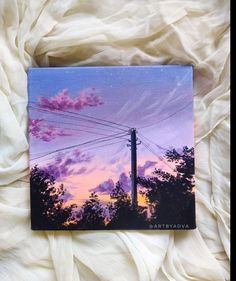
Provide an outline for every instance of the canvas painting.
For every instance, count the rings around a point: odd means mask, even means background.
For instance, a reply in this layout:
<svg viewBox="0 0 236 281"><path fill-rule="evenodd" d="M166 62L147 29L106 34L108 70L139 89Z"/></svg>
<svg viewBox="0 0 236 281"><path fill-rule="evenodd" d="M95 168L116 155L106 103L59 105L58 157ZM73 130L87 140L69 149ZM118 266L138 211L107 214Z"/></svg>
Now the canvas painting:
<svg viewBox="0 0 236 281"><path fill-rule="evenodd" d="M183 65L170 65L162 66L152 65L150 66L108 66L29 68L28 75L29 102L28 107L29 116L28 129L30 148L30 182L31 204L31 225L33 230L98 230L121 229L195 229L195 187L194 162L193 78L193 66Z"/></svg>

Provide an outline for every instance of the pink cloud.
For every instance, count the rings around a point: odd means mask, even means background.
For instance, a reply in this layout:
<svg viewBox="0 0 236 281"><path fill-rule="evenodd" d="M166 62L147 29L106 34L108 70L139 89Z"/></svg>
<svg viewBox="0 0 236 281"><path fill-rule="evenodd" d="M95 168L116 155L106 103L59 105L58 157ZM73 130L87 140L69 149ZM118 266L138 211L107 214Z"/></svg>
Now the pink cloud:
<svg viewBox="0 0 236 281"><path fill-rule="evenodd" d="M114 187L114 183L112 179L107 179L109 180L105 181L94 188L93 188L88 191L93 192L97 192L105 194L110 194Z"/></svg>
<svg viewBox="0 0 236 281"><path fill-rule="evenodd" d="M96 192L104 194L110 194L115 186L115 184L113 180L111 179L109 179L107 180L96 186L96 187L89 190L91 192ZM129 190L130 192L131 186L130 178L125 172L121 173L118 180L122 186L123 189L128 192Z"/></svg>
<svg viewBox="0 0 236 281"><path fill-rule="evenodd" d="M76 149L66 153L59 153L52 162L49 162L46 166L42 167L42 169L54 177L55 179L60 180L71 175L80 174L86 172L86 168L82 167L78 168L76 164L83 163L87 163L91 161L92 156L88 154L82 152L77 149Z"/></svg>
<svg viewBox="0 0 236 281"><path fill-rule="evenodd" d="M87 172L87 168L83 167L82 167L77 171L74 173L78 175L83 174Z"/></svg>
<svg viewBox="0 0 236 281"><path fill-rule="evenodd" d="M94 88L87 88L78 93L78 95L74 98L71 97L68 90L66 89L60 92L56 95L52 97L48 98L42 96L38 97L38 106L45 109L66 111L67 110L80 110L86 107L94 107L103 104L101 97L95 95L96 91ZM60 128L52 125L48 125L44 119L29 119L29 133L36 138L48 142L58 137L65 136L71 136L77 134L76 132L69 129ZM57 123L60 125L60 122Z"/></svg>
<svg viewBox="0 0 236 281"><path fill-rule="evenodd" d="M157 163L158 162L148 160L148 162L147 160L143 166L141 166L139 165L137 169L138 176L142 177L146 175L145 174L146 170L150 168L155 166Z"/></svg>
<svg viewBox="0 0 236 281"><path fill-rule="evenodd" d="M38 105L42 108L53 110L59 110L63 111L70 110L80 110L84 108L85 107L93 107L98 106L103 104L101 97L95 95L97 91L93 88L88 88L79 92L77 96L74 98L71 97L69 92L66 88L54 96L49 98L44 97L42 96L38 97Z"/></svg>
<svg viewBox="0 0 236 281"><path fill-rule="evenodd" d="M44 121L44 119L33 119L29 118L28 125L29 129L29 133L34 136L37 137L39 136L41 130L41 126Z"/></svg>
<svg viewBox="0 0 236 281"><path fill-rule="evenodd" d="M124 172L122 173L121 173L119 177L119 181L121 185L124 190L125 191L127 192L131 190L131 183L130 176L129 176Z"/></svg>
<svg viewBox="0 0 236 281"><path fill-rule="evenodd" d="M33 119L29 118L29 134L38 139L48 142L56 138L56 137L65 136L71 136L75 134L76 133L70 130L64 129L63 129L50 125L46 125L44 119Z"/></svg>
<svg viewBox="0 0 236 281"><path fill-rule="evenodd" d="M115 185L115 184L112 179L109 179L105 181L96 186L96 187L89 190L91 192L96 192L104 194L110 194L113 189ZM123 172L121 173L120 174L118 180L124 190L124 191L129 192L131 189L131 179L129 175L127 173ZM147 160L143 166L141 166L139 165L137 170L138 174L138 176L145 176L145 174L146 170L150 168L155 166L157 163L158 162Z"/></svg>

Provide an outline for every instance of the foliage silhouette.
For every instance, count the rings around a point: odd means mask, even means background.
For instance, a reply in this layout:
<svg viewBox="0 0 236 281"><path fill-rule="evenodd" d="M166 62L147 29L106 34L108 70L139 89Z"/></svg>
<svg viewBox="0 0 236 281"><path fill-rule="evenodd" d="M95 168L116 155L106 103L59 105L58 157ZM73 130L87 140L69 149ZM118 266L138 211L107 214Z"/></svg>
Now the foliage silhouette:
<svg viewBox="0 0 236 281"><path fill-rule="evenodd" d="M48 230L65 229L142 229L149 228L149 225L159 224L188 224L190 228L195 228L195 199L193 187L194 187L194 149L184 146L181 152L177 152L175 149L167 151L165 156L168 162L174 164L175 168L175 173L166 172L160 169L155 169L150 177L138 177L138 184L141 189L140 193L145 197L148 207L136 206L132 206L130 195L125 190L119 181L118 181L110 194L111 202L106 205L100 201L98 196L95 192L91 193L88 200L80 207L74 204L65 207L64 201L66 190L62 184L58 187L55 186L55 179L37 165L32 168L30 173L31 195L31 205L32 229L46 229Z"/></svg>
<svg viewBox="0 0 236 281"><path fill-rule="evenodd" d="M115 200L115 202L108 205L108 209L110 216L110 221L107 225L107 229L132 229L147 228L148 224L146 218L147 216L146 211L146 207L137 206L133 207L131 204L130 196L126 193L122 187L120 182L118 181L115 186L110 195L110 198Z"/></svg>
<svg viewBox="0 0 236 281"><path fill-rule="evenodd" d="M89 199L85 201L80 210L77 214L77 223L74 227L78 228L79 229L103 229L105 228L105 224L104 222L105 218L104 209L99 199L98 200L98 195L94 192L92 192L89 197Z"/></svg>
<svg viewBox="0 0 236 281"><path fill-rule="evenodd" d="M62 206L64 202L62 198L66 191L62 183L59 188L55 187L55 179L43 170L35 166L31 170L30 174L31 196L31 207L32 229L59 229L66 228L66 225L69 221L71 216L72 210L76 205L71 205L67 207Z"/></svg>
<svg viewBox="0 0 236 281"><path fill-rule="evenodd" d="M180 154L174 149L166 152L166 157L169 162L175 163L176 168L175 169L176 174L174 175L156 168L151 178L139 177L138 182L143 188L141 194L145 196L147 202L150 208L151 216L151 223L178 224L188 224L190 229L195 227L195 209L194 204L195 198L193 190L194 184L194 149L185 146Z"/></svg>

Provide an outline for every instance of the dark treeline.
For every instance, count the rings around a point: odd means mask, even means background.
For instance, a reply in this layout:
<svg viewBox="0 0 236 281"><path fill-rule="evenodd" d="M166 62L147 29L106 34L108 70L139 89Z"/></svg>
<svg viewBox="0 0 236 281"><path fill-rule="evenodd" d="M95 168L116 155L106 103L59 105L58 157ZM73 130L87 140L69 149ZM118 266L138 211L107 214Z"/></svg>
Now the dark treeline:
<svg viewBox="0 0 236 281"><path fill-rule="evenodd" d="M94 191L79 209L75 203L65 207L63 196L67 191L63 185L56 187L54 178L37 166L33 167L30 174L31 192L31 205L32 229L51 229L53 230L66 229L145 229L158 223L173 224L188 224L190 228L195 228L195 213L194 194L193 190L194 184L194 148L184 147L182 151L178 152L174 149L166 152L166 158L168 162L175 164L175 174L158 169L154 170L151 177L138 177L139 193L146 199L147 207L138 206L134 208L131 204L131 198L119 181L118 181L110 194L111 202L104 205L100 200L98 195Z"/></svg>

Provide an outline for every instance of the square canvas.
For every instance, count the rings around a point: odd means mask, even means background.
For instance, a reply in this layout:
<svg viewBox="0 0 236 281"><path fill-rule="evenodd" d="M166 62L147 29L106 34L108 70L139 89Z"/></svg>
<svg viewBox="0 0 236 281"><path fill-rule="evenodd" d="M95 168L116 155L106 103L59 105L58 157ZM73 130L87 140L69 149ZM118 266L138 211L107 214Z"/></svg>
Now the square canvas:
<svg viewBox="0 0 236 281"><path fill-rule="evenodd" d="M127 229L195 229L195 187L194 162L193 78L192 66L173 65L159 66L147 66L62 67L44 68L29 68L28 75L29 105L28 103L29 119L28 126L30 149L31 224L33 230L92 230Z"/></svg>

